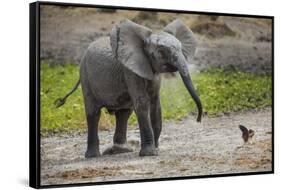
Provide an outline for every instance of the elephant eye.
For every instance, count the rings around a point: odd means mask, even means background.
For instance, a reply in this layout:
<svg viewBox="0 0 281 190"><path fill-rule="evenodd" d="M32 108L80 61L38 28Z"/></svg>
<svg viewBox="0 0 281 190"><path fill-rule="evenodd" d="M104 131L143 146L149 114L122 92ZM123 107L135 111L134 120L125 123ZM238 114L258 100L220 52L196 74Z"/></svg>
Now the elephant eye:
<svg viewBox="0 0 281 190"><path fill-rule="evenodd" d="M159 48L158 53L161 57L165 57L165 51L162 49L160 49Z"/></svg>

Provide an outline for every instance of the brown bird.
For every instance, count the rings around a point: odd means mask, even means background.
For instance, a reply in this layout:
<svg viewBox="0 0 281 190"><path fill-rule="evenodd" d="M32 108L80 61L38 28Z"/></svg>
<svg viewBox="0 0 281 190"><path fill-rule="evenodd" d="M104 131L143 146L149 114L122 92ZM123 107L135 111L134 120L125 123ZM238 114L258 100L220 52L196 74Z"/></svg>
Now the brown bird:
<svg viewBox="0 0 281 190"><path fill-rule="evenodd" d="M248 130L245 126L241 125L239 125L239 127L242 132L242 137L244 141L244 143L246 143L250 141L251 143L251 140L254 135L254 131L251 129Z"/></svg>

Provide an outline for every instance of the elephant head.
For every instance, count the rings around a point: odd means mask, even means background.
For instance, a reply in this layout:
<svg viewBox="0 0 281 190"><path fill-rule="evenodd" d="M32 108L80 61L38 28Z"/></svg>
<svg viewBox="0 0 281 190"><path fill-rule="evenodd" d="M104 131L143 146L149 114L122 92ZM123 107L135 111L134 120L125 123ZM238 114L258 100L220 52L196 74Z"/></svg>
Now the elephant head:
<svg viewBox="0 0 281 190"><path fill-rule="evenodd" d="M149 29L126 19L112 29L110 36L110 41L113 53L116 59L127 68L136 74L148 80L152 80L155 73L173 72L178 71L186 87L197 106L198 112L197 121L200 122L202 114L202 106L199 98L194 89L188 68L188 64L195 53L196 45L196 41L191 30L184 25L180 20L176 20L167 25L160 33L154 33Z"/></svg>

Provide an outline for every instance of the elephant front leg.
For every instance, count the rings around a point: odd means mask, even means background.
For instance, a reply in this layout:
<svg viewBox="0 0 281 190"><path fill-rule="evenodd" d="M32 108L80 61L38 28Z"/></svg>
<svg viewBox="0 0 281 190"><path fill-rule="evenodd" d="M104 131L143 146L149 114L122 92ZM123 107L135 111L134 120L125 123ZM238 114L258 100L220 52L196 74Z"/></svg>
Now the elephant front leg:
<svg viewBox="0 0 281 190"><path fill-rule="evenodd" d="M162 128L162 122L161 107L159 95L157 95L151 99L151 104L150 115L152 127L154 134L155 147L158 148L159 144L159 138Z"/></svg>
<svg viewBox="0 0 281 190"><path fill-rule="evenodd" d="M140 97L136 99L134 103L136 113L139 125L140 130L141 142L141 149L139 155L142 156L151 156L158 155L158 153L155 147L155 143L153 130L151 124L149 108L150 110L150 103L149 98L144 97Z"/></svg>
<svg viewBox="0 0 281 190"><path fill-rule="evenodd" d="M153 130L151 125L150 112L150 98L147 91L147 85L148 81L147 80L140 77L129 70L128 70L124 68L124 74L128 90L131 98L133 102L134 110L136 114L140 130L141 144L141 149L139 155L142 156L151 156L158 155L158 153L155 147L154 135Z"/></svg>

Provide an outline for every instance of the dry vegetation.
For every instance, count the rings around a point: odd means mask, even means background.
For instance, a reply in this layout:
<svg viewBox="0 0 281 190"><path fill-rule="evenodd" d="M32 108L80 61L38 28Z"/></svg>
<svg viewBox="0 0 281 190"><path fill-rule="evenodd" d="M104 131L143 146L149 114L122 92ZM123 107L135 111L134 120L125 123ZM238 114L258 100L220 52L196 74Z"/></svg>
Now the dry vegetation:
<svg viewBox="0 0 281 190"><path fill-rule="evenodd" d="M90 8L74 8L70 7L62 8L55 6L43 6L41 9L41 58L44 59L52 60L54 64L79 63L83 53L91 42L102 36L108 36L113 26L125 18L130 19L137 23L144 25L156 31L160 31L169 23L175 19L180 19L193 30L198 41L198 47L196 56L194 57L193 64L200 69L208 67L224 67L229 65L244 71L257 72L271 72L271 20L269 19L222 16L214 16L191 14L168 13L143 11L138 11L116 10L110 11L102 9Z"/></svg>

